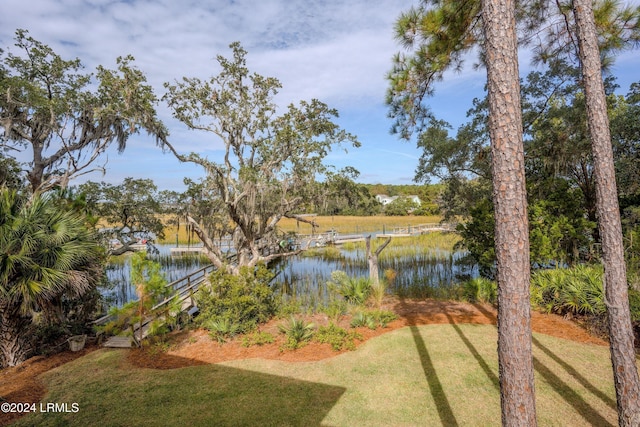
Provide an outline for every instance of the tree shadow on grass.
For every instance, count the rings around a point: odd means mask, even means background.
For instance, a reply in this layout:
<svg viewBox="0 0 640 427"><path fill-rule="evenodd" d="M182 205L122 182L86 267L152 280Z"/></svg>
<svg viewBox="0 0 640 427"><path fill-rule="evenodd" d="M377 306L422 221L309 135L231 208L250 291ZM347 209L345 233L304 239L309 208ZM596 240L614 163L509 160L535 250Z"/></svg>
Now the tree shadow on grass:
<svg viewBox="0 0 640 427"><path fill-rule="evenodd" d="M215 364L200 364L188 359L164 354L166 365L171 364L175 369L153 369L136 367L126 361L126 355L111 357L109 366L105 367L103 362L95 360L57 378L46 399L54 402L64 396L65 401L79 402L80 411L76 413L31 414L25 425L64 425L75 426L94 425L97 418L105 420L105 425L126 425L130 426L161 425L217 426L260 425L278 426L285 425L318 426L322 422L344 393L344 387L302 380ZM78 386L72 385L83 377L82 383ZM100 369L94 369L98 363L103 363Z"/></svg>
<svg viewBox="0 0 640 427"><path fill-rule="evenodd" d="M587 420L594 425L603 426L610 426L613 425L591 406L577 393L567 384L563 381L550 369L535 357L533 358L535 371L570 405ZM560 358L538 340L532 336L532 341L535 346L558 364L592 394L600 399L612 409L616 409L616 404L614 400L598 389L569 364ZM495 315L487 310L480 304L474 304L475 307L489 319L496 321Z"/></svg>
<svg viewBox="0 0 640 427"><path fill-rule="evenodd" d="M496 389L496 390L500 391L500 385L498 376L495 374L491 368L468 338L464 334L461 329L458 325L454 323L453 319L445 310L445 314L450 321L452 326L463 342L469 350L480 366L480 368L484 371L488 378Z"/></svg>
<svg viewBox="0 0 640 427"><path fill-rule="evenodd" d="M586 389L601 400L611 408L617 411L617 408L615 400L597 388L587 379L579 373L576 369L559 357L537 339L533 336L532 340L534 345L563 368L565 371L575 379Z"/></svg>
<svg viewBox="0 0 640 427"><path fill-rule="evenodd" d="M458 426L458 423L454 415L450 404L447 398L432 361L426 345L420 333L418 326L407 318L409 325L416 347L429 388L437 409L439 417L443 425L450 426ZM405 304L404 299L400 299L400 305Z"/></svg>
<svg viewBox="0 0 640 427"><path fill-rule="evenodd" d="M614 426L606 419L596 410L589 405L580 395L535 357L533 357L535 371L571 406L590 423L595 426Z"/></svg>

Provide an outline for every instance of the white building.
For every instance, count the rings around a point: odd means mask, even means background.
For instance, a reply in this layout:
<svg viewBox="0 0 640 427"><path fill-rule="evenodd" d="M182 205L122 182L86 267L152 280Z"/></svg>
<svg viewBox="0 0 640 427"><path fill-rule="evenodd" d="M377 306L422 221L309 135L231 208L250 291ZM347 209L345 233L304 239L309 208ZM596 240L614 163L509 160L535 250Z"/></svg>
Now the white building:
<svg viewBox="0 0 640 427"><path fill-rule="evenodd" d="M390 203L399 198L404 198L409 199L413 202L419 206L421 205L421 201L419 197L416 195L398 196L394 196L392 197L387 195L381 194L375 196L376 200L379 202L384 206Z"/></svg>

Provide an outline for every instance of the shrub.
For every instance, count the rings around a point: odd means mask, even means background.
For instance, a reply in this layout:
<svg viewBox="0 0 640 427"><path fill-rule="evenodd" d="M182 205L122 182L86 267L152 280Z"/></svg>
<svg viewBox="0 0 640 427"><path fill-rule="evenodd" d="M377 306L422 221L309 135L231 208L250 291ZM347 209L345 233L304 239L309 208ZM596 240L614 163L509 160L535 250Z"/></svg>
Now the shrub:
<svg viewBox="0 0 640 427"><path fill-rule="evenodd" d="M315 325L312 323L307 323L303 320L299 320L292 316L287 324L280 325L279 329L281 333L285 334L286 338L286 341L282 349L296 349L305 345L314 335Z"/></svg>
<svg viewBox="0 0 640 427"><path fill-rule="evenodd" d="M397 318L396 314L390 311L382 310L374 310L370 311L360 311L354 314L350 323L352 327L367 327L373 330L377 329L379 327L386 327L388 323L396 319Z"/></svg>
<svg viewBox="0 0 640 427"><path fill-rule="evenodd" d="M288 301L284 301L284 298L282 298L277 310L277 316L280 318L284 318L289 317L292 315L300 313L302 310L301 302L294 298L290 298Z"/></svg>
<svg viewBox="0 0 640 427"><path fill-rule="evenodd" d="M276 312L276 302L273 291L270 287L269 283L274 274L261 264L255 269L243 268L239 275L232 275L222 271L215 271L210 277L210 287L201 287L197 294L197 301L200 312L198 318L202 326L208 329L211 324L236 325L237 333L244 333L252 330L259 324L268 321Z"/></svg>
<svg viewBox="0 0 640 427"><path fill-rule="evenodd" d="M360 311L353 315L350 325L355 328L358 327L368 327L374 331L378 326L375 320L372 315L364 311Z"/></svg>
<svg viewBox="0 0 640 427"><path fill-rule="evenodd" d="M463 283L463 298L469 302L481 302L495 305L497 302L497 286L496 282L481 277L477 277L469 280Z"/></svg>
<svg viewBox="0 0 640 427"><path fill-rule="evenodd" d="M326 314L331 321L338 322L343 315L347 313L347 303L343 300L334 300L324 307L322 311Z"/></svg>
<svg viewBox="0 0 640 427"><path fill-rule="evenodd" d="M583 314L601 316L605 314L606 310L603 297L602 284L603 271L601 266L587 266L582 265L569 269L553 269L537 271L532 275L531 284L531 297L532 305L544 311L560 314Z"/></svg>
<svg viewBox="0 0 640 427"><path fill-rule="evenodd" d="M270 344L274 342L274 338L272 334L267 332L255 332L250 334L243 337L242 340L242 347L248 347L256 345L261 346L265 344Z"/></svg>
<svg viewBox="0 0 640 427"><path fill-rule="evenodd" d="M203 325L209 332L211 338L216 340L221 343L226 342L227 339L235 336L242 331L242 325L235 323L228 318L222 317L216 319L212 319L208 321Z"/></svg>
<svg viewBox="0 0 640 427"><path fill-rule="evenodd" d="M355 350L355 339L361 340L363 339L362 335L355 331L349 331L334 324L333 322L328 326L321 326L315 336L316 341L320 343L326 343L330 344L333 350L338 351L342 350L343 348L349 350Z"/></svg>
<svg viewBox="0 0 640 427"><path fill-rule="evenodd" d="M370 286L369 296L368 299L371 305L379 309L382 305L387 288L387 283L383 280L379 280L378 283L372 283Z"/></svg>
<svg viewBox="0 0 640 427"><path fill-rule="evenodd" d="M331 275L332 280L328 282L329 288L333 290L344 298L349 303L355 305L363 305L369 296L371 289L371 283L369 279L364 277L352 278L342 271L334 271Z"/></svg>
<svg viewBox="0 0 640 427"><path fill-rule="evenodd" d="M385 310L374 310L369 312L369 313L373 318L376 323L381 327L384 328L392 321L397 319L397 315L394 312Z"/></svg>

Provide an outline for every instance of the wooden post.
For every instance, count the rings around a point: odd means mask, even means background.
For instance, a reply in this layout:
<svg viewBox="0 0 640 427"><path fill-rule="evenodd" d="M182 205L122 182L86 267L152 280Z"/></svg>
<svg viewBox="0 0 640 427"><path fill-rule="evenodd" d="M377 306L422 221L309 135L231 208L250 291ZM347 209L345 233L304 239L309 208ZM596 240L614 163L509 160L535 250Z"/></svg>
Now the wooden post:
<svg viewBox="0 0 640 427"><path fill-rule="evenodd" d="M372 253L371 246L371 235L366 237L366 243L367 257L369 268L369 274L371 282L375 285L379 284L379 272L378 257L379 255L391 241L391 237L388 237L387 240Z"/></svg>

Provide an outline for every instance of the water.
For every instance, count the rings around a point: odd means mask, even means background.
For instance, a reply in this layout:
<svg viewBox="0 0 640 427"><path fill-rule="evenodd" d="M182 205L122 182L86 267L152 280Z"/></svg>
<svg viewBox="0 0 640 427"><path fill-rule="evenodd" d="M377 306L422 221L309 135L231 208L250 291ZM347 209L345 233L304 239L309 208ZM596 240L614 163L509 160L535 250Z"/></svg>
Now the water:
<svg viewBox="0 0 640 427"><path fill-rule="evenodd" d="M462 261L465 252L435 251L404 257L383 258L379 260L379 270L382 277L385 270L390 269L395 271L396 275L388 291L397 295L409 297L427 297L446 296L448 288L465 279L478 276L478 271L476 267L465 265ZM314 300L326 301L329 295L327 283L331 277L331 272L337 270L344 271L349 277L369 276L368 265L364 251L343 251L341 257L337 259L297 256L278 262L274 267L277 273L276 282L280 292L298 299L311 299L311 305L314 305Z"/></svg>
<svg viewBox="0 0 640 427"><path fill-rule="evenodd" d="M100 290L105 300L106 307L119 307L123 305L127 302L138 298L136 294L135 289L130 282L131 253L117 258L115 262L107 265L106 272L108 284ZM193 254L186 256L178 257L170 255L170 248L176 246L172 245L155 245L159 252L155 254L148 252L148 258L161 264L161 270L165 277L168 283L175 281L204 266L209 264L208 260L197 254Z"/></svg>
<svg viewBox="0 0 640 427"><path fill-rule="evenodd" d="M467 266L460 262L465 253L445 251L437 249L425 249L408 255L392 257L380 257L379 265L381 276L386 269L393 269L397 274L388 292L407 297L428 297L447 296L447 292L452 285L463 279L478 276L477 267ZM368 276L368 266L364 250L340 250L340 257L314 257L296 256L273 263L272 268L278 273L273 285L280 293L296 299L306 306L315 306L328 300L329 294L327 283L331 277L331 272L338 270L344 271L350 276ZM107 266L108 288L102 289L108 306L120 306L131 300L137 299L134 288L130 285L130 260L128 256L124 261ZM207 260L202 256L172 257L169 250L174 245L156 245L161 253L148 256L160 263L168 283L181 278L207 264Z"/></svg>

